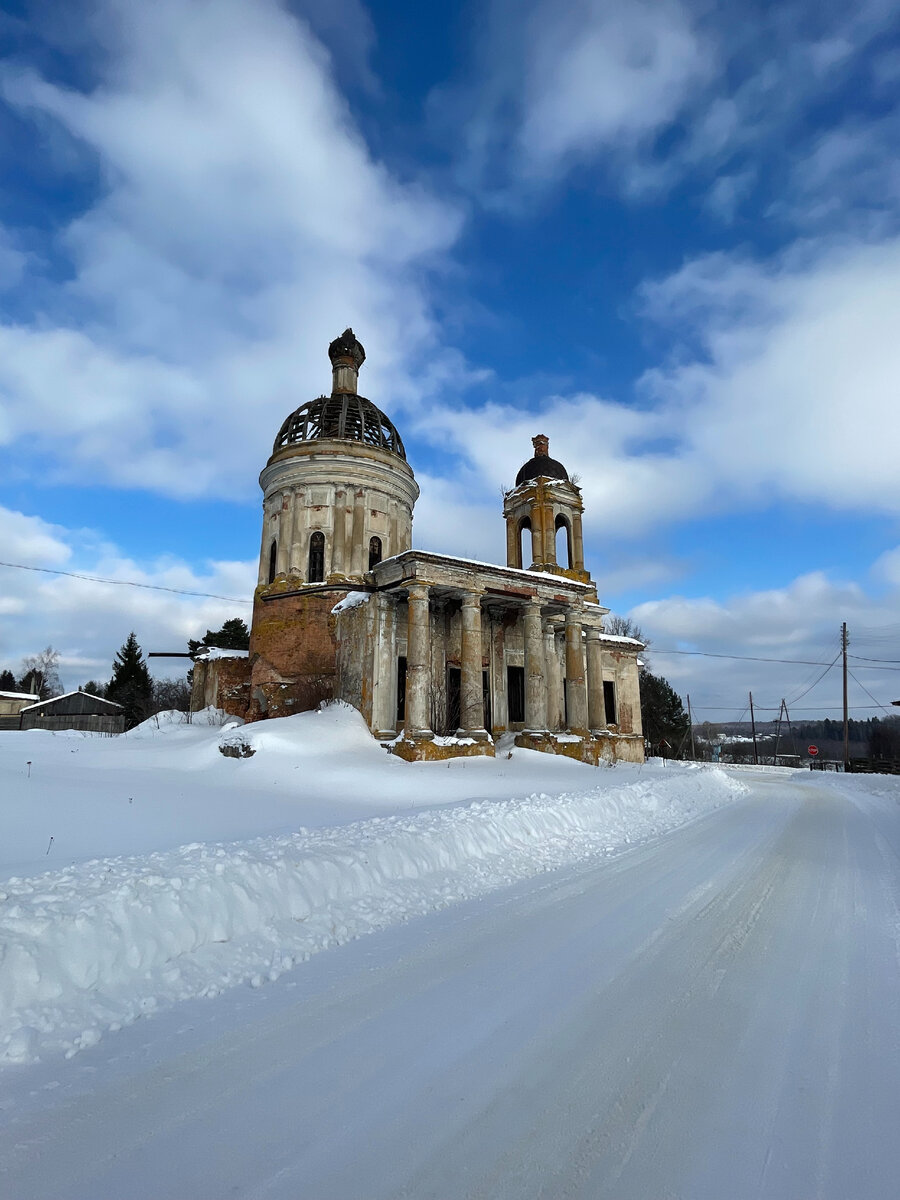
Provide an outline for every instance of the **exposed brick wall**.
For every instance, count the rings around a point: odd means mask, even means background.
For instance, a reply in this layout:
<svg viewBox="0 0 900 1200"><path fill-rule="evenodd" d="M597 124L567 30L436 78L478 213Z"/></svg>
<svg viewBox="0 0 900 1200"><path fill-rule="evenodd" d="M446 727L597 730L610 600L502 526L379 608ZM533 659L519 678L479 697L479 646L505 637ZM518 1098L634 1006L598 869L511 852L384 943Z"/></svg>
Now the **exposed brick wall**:
<svg viewBox="0 0 900 1200"><path fill-rule="evenodd" d="M243 717L246 713L250 699L250 664L248 658L218 658L209 663L210 675L216 674L216 697L213 703L231 715Z"/></svg>
<svg viewBox="0 0 900 1200"><path fill-rule="evenodd" d="M330 611L347 592L331 592L297 596L279 596L276 587L258 589L254 605L250 645L251 675L249 705L245 715L250 720L287 715L315 708L320 700L334 698L337 672L336 618ZM273 598L264 601L264 594Z"/></svg>

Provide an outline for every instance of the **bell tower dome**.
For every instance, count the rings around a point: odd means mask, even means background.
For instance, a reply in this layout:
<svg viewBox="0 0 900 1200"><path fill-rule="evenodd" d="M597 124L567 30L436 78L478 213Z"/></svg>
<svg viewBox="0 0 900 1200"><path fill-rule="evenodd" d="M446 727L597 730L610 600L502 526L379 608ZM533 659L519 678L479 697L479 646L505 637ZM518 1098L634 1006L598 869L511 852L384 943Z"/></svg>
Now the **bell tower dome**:
<svg viewBox="0 0 900 1200"><path fill-rule="evenodd" d="M549 456L549 440L543 433L531 438L535 454L519 469L514 488L505 494L503 511L507 526L507 566L556 574L582 582L592 582L589 573L585 570L582 525L583 504L580 489L571 480L563 464Z"/></svg>

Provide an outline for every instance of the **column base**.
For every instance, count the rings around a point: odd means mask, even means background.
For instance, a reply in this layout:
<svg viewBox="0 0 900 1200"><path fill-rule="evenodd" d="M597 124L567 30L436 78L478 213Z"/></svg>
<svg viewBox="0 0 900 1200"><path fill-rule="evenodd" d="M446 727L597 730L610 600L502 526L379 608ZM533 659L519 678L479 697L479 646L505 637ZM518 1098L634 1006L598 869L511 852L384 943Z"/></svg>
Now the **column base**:
<svg viewBox="0 0 900 1200"><path fill-rule="evenodd" d="M390 747L391 752L408 762L419 761L443 761L457 757L495 756L495 748L492 740L486 735L487 740L477 741L469 734L461 738L447 737L421 737L417 735L410 737L404 736L395 740Z"/></svg>
<svg viewBox="0 0 900 1200"><path fill-rule="evenodd" d="M620 762L640 763L644 761L643 739L637 735L620 735L603 731L597 735L592 734L536 732L525 732L516 735L515 744L520 747L565 756L589 765L598 766L602 764L611 765Z"/></svg>
<svg viewBox="0 0 900 1200"><path fill-rule="evenodd" d="M455 738L461 740L472 740L478 742L487 742L491 740L488 731L483 728L472 730L468 730L461 728L456 731Z"/></svg>

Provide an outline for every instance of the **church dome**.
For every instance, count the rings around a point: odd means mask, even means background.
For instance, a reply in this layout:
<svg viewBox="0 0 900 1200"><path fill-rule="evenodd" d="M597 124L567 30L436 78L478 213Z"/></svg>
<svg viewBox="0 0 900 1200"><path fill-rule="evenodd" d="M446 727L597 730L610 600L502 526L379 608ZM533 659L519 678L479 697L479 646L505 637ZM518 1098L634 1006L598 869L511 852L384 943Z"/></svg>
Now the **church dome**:
<svg viewBox="0 0 900 1200"><path fill-rule="evenodd" d="M331 396L321 396L302 405L288 416L275 439L273 453L289 445L319 439L332 439L353 441L387 450L406 460L405 448L396 428L385 414L369 400L356 392L358 372L365 359L365 351L349 327L328 347L333 369L333 390Z"/></svg>
<svg viewBox="0 0 900 1200"><path fill-rule="evenodd" d="M334 439L355 441L389 450L406 460L405 449L399 434L389 418L368 399L357 394L340 393L321 397L302 405L285 420L275 440L273 451L295 443L318 439Z"/></svg>
<svg viewBox="0 0 900 1200"><path fill-rule="evenodd" d="M532 439L535 450L534 456L522 466L517 474L515 482L516 487L541 477L558 480L569 481L569 477L564 465L548 455L549 439L543 435L538 435Z"/></svg>

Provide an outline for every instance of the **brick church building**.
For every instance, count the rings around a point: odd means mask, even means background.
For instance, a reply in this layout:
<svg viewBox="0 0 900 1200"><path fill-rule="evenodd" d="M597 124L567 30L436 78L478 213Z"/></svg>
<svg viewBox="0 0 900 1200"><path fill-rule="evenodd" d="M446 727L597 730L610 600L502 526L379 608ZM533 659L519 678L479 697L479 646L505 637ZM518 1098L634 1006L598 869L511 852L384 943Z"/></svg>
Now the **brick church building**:
<svg viewBox="0 0 900 1200"><path fill-rule="evenodd" d="M212 702L251 721L314 709L324 699L341 698L359 709L374 734L407 760L494 753L494 737L514 731L518 744L591 762L644 760L637 670L641 643L603 632L604 609L584 562L581 493L563 465L551 457L546 436L533 437L533 452L503 500L508 563L497 566L417 549L412 546L413 509L420 493L400 435L385 413L357 392L365 350L349 328L330 345L332 392L299 406L283 423L261 476L263 519L258 586L255 593L249 657L198 659L195 665L194 706Z"/></svg>

